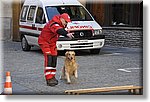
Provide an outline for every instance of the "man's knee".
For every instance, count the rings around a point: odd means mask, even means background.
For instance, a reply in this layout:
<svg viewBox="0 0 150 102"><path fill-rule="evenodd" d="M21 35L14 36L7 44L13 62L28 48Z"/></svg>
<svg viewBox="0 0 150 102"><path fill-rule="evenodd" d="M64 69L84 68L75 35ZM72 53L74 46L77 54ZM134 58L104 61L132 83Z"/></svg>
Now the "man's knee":
<svg viewBox="0 0 150 102"><path fill-rule="evenodd" d="M47 60L48 58L47 65L47 66L52 67L56 67L57 61L57 56L47 55Z"/></svg>

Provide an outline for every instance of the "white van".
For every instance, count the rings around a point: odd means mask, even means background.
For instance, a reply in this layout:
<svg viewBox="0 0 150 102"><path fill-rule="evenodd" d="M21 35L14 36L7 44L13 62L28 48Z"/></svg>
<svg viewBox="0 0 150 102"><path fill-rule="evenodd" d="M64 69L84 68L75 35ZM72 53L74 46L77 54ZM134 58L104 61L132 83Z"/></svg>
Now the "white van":
<svg viewBox="0 0 150 102"><path fill-rule="evenodd" d="M57 42L57 49L60 50L79 50L86 49L90 50L91 53L95 54L99 53L100 49L104 46L105 38L105 36L103 35L101 26L96 22L92 16L82 4L76 0L26 0L23 5L21 13L20 12L19 30L21 37L21 43L23 51L28 51L30 50L32 46L38 45L38 37L44 26L48 21L52 19L52 17L58 14L67 13L70 15L72 22L67 25L66 29L70 32L74 32L75 34L74 33L75 38L71 39L61 36Z"/></svg>

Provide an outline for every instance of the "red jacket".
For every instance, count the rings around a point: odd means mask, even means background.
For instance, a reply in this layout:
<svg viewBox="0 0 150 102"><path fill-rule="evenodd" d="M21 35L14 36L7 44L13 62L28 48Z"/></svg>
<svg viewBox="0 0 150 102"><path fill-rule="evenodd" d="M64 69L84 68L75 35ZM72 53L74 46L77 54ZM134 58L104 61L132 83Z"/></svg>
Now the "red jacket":
<svg viewBox="0 0 150 102"><path fill-rule="evenodd" d="M60 18L60 15L56 15L58 16L54 16L53 19L48 22L44 27L38 39L38 43L39 45L42 44L49 46L56 46L56 42L58 39L60 35L59 33L58 35L57 31L60 29L64 29L64 28L59 18Z"/></svg>
<svg viewBox="0 0 150 102"><path fill-rule="evenodd" d="M56 42L58 39L60 35L62 35L66 37L67 37L68 32L64 29L64 27L61 22L60 19L60 15L56 15L58 16L54 16L53 19L48 22L44 27L38 39L38 43L40 46L43 52L45 53L48 52L46 51L51 52L52 55L57 55L57 51Z"/></svg>

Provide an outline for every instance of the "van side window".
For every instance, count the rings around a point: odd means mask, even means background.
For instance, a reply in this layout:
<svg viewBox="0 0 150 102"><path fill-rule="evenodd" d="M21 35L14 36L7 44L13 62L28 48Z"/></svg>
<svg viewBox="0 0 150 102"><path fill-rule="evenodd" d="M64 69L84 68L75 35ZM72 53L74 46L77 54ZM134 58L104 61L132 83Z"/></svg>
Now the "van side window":
<svg viewBox="0 0 150 102"><path fill-rule="evenodd" d="M20 16L21 21L26 21L26 17L29 6L24 6L21 13L21 18Z"/></svg>
<svg viewBox="0 0 150 102"><path fill-rule="evenodd" d="M35 12L36 8L36 6L31 6L29 10L28 16L27 19L29 21L33 21L34 19Z"/></svg>
<svg viewBox="0 0 150 102"><path fill-rule="evenodd" d="M38 8L36 16L36 21L34 22L42 24L46 23L45 14L44 16L43 8L39 7Z"/></svg>

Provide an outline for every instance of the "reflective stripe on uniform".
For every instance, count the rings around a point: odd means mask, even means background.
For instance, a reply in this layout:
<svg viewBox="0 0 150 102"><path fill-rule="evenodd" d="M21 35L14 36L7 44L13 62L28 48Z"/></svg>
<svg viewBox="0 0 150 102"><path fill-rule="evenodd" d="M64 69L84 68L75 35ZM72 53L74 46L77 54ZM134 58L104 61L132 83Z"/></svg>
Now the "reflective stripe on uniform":
<svg viewBox="0 0 150 102"><path fill-rule="evenodd" d="M54 74L56 74L56 72L46 72L45 75Z"/></svg>
<svg viewBox="0 0 150 102"><path fill-rule="evenodd" d="M49 52L44 52L47 54L51 54L51 51L47 51Z"/></svg>
<svg viewBox="0 0 150 102"><path fill-rule="evenodd" d="M45 69L57 69L54 67L45 67Z"/></svg>

